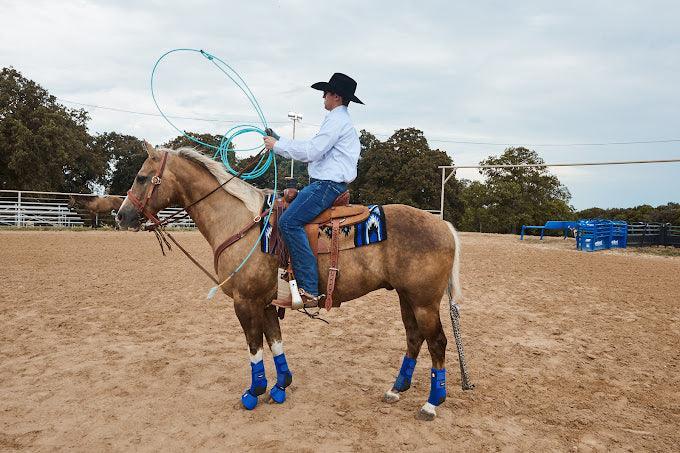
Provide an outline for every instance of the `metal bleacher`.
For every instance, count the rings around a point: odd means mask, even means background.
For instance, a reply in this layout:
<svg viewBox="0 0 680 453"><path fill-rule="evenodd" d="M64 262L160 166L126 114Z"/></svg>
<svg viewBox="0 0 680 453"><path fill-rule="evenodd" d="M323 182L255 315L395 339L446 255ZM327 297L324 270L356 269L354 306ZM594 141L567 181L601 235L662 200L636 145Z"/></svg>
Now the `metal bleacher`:
<svg viewBox="0 0 680 453"><path fill-rule="evenodd" d="M27 191L0 190L0 226L19 227L58 227L65 228L90 226L90 218L84 210L75 208L68 208L69 195L84 195L66 193ZM188 217L170 225L170 227L187 228L195 228L193 221ZM158 217L162 219L184 209L177 207L172 207L159 212ZM110 222L113 223L113 218L109 218Z"/></svg>
<svg viewBox="0 0 680 453"><path fill-rule="evenodd" d="M41 192L0 190L0 226L7 226L25 227L40 226L67 227L83 226L84 222L80 215L68 207L68 194Z"/></svg>

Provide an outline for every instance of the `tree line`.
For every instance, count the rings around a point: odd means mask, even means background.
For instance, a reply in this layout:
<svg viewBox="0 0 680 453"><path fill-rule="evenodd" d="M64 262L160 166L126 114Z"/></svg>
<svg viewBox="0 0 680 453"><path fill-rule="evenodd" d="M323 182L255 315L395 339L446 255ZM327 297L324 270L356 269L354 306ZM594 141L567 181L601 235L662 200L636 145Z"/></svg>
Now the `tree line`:
<svg viewBox="0 0 680 453"><path fill-rule="evenodd" d="M89 193L96 187L104 187L108 194L125 194L146 157L140 138L115 132L90 134L87 127L89 116L86 110L65 107L37 83L24 77L16 69L9 67L0 71L0 189ZM462 230L503 233L517 233L523 224L542 224L548 220L602 217L630 221L658 222L680 224L680 205L673 203L656 207L645 205L632 208L606 210L593 208L578 212L569 204L571 196L568 190L545 166L528 168L481 168L482 182L451 177L445 188L444 217ZM453 165L453 159L444 151L430 147L421 130L404 127L383 141L364 129L360 133L361 151L357 178L350 186L353 202L369 204L404 203L424 209L439 210L441 182L438 166ZM489 156L480 165L519 164L545 164L536 152L523 147L509 147L500 156ZM290 174L290 160L277 158L277 169L281 186L286 184L305 185L308 180L306 164L294 162L295 181L286 181L282 176ZM160 145L166 147L197 146L182 135ZM222 136L196 132L190 134L207 143L218 145ZM228 155L230 163L235 169L247 166L252 158L240 158L232 152ZM251 182L258 187L273 187L273 171Z"/></svg>

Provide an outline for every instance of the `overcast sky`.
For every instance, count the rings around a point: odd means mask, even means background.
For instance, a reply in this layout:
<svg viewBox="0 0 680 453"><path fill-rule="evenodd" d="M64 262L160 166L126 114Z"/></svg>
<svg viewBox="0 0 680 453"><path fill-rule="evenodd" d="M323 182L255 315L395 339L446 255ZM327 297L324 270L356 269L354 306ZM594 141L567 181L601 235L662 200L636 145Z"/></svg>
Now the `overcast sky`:
<svg viewBox="0 0 680 453"><path fill-rule="evenodd" d="M159 55L176 47L207 49L235 68L257 96L267 118L283 136L293 133L286 116L291 109L305 116L295 135L300 138L312 136L325 115L320 94L308 85L326 79L334 72L348 73L358 81L357 95L366 105L352 105L350 111L357 129L366 129L384 139L396 129L413 126L423 130L432 147L447 151L457 165L472 165L489 156L503 153L504 143L530 144L547 163L680 158L680 3L675 1L523 1L519 2L389 1L126 1L69 1L1 0L0 65L13 66L63 100L155 114L149 88L150 71ZM159 102L168 114L257 124L254 112L237 88L198 54L174 54L160 65L157 82ZM574 207L625 207L646 203L654 205L680 200L680 163L629 166L585 167L552 170L570 190ZM158 145L178 134L161 118L87 107L92 132L114 131L138 136ZM176 120L179 128L223 134L230 126L228 122ZM665 140L678 139L670 143L601 146L541 146L537 145ZM460 170L460 177L474 177L474 170ZM481 142L494 144L452 143L456 141Z"/></svg>

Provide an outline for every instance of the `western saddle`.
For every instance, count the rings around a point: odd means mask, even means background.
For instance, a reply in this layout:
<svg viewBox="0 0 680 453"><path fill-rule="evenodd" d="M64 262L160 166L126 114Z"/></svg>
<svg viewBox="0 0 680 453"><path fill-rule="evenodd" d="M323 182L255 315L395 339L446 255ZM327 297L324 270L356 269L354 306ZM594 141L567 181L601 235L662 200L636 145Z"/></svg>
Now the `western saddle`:
<svg viewBox="0 0 680 453"><path fill-rule="evenodd" d="M305 228L311 249L316 257L320 254L330 254L330 260L328 272L328 278L324 308L329 311L333 304L333 294L338 271L339 246L340 228L357 224L366 220L369 216L370 212L367 206L350 204L350 192L346 191L338 196L331 207L325 210L308 224ZM287 248L278 231L277 220L297 195L297 188L288 188L284 190L283 197L276 199L272 207L273 211L270 220L273 230L271 238L273 252L279 257L279 265L287 271L283 274L289 280L293 278L291 262ZM319 240L320 229L330 228L331 234L330 247L324 244L320 247ZM274 300L273 304L278 306L297 309L302 307L291 306L291 301Z"/></svg>

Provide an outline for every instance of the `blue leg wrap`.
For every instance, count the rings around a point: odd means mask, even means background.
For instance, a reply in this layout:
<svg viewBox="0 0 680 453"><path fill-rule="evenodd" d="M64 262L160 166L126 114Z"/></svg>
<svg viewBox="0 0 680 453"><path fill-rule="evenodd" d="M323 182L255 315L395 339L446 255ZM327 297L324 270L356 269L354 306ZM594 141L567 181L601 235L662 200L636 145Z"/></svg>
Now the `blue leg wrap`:
<svg viewBox="0 0 680 453"><path fill-rule="evenodd" d="M285 388L291 384L292 380L292 373L290 372L284 353L274 357L274 360L277 372L277 381L270 391L271 398L277 403L283 403L286 398Z"/></svg>
<svg viewBox="0 0 680 453"><path fill-rule="evenodd" d="M293 376L288 367L286 359L285 354L281 354L274 357L274 362L276 367L277 375L277 380L276 385L280 387L285 388L291 384Z"/></svg>
<svg viewBox="0 0 680 453"><path fill-rule="evenodd" d="M401 392L408 390L410 386L416 363L416 359L404 356L402 364L399 373L397 377L393 388L398 391Z"/></svg>
<svg viewBox="0 0 680 453"><path fill-rule="evenodd" d="M431 368L431 388L428 400L427 400L431 405L437 406L444 402L446 398L446 368L439 369Z"/></svg>
<svg viewBox="0 0 680 453"><path fill-rule="evenodd" d="M252 380L251 387L245 391L241 398L243 404L246 409L251 410L255 408L258 402L258 396L264 394L266 390L267 383L263 361L255 363L251 363L251 370Z"/></svg>

